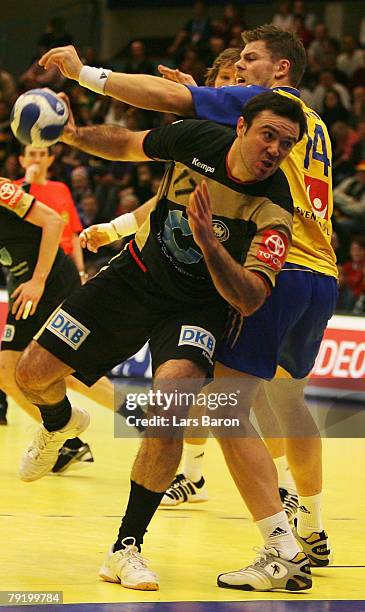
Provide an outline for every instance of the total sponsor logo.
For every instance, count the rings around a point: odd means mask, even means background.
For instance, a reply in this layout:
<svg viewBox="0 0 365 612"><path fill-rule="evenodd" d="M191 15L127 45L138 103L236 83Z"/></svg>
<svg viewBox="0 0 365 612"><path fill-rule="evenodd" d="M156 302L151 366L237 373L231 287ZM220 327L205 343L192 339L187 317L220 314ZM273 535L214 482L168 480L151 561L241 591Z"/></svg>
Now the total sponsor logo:
<svg viewBox="0 0 365 612"><path fill-rule="evenodd" d="M288 249L289 242L287 236L281 232L273 230L266 230L262 235L262 241L257 252L257 258L267 264L276 271L280 271L285 261Z"/></svg>
<svg viewBox="0 0 365 612"><path fill-rule="evenodd" d="M70 315L61 309L59 309L53 316L48 323L46 327L48 330L57 336L75 350L79 348L91 331Z"/></svg>
<svg viewBox="0 0 365 612"><path fill-rule="evenodd" d="M214 352L216 341L213 335L209 332L203 328L195 326L182 325L178 345L179 346L184 345L188 345L195 346L199 348L204 350L211 359Z"/></svg>
<svg viewBox="0 0 365 612"><path fill-rule="evenodd" d="M209 173L214 173L215 169L215 167L212 167L202 162L196 157L194 157L192 161L192 164L203 170L204 172Z"/></svg>
<svg viewBox="0 0 365 612"><path fill-rule="evenodd" d="M23 195L23 191L18 187L11 182L7 180L3 179L4 180L0 180L0 201L7 206L11 208L14 208Z"/></svg>

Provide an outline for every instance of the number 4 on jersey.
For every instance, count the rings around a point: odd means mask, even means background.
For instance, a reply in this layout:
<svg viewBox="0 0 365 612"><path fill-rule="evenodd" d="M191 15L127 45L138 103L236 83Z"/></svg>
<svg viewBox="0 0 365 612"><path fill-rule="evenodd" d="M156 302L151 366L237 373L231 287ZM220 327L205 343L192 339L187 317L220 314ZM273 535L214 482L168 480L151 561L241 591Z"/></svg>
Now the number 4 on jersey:
<svg viewBox="0 0 365 612"><path fill-rule="evenodd" d="M308 140L306 148L306 153L304 163L304 168L309 169L310 157L311 154L313 159L323 163L324 167L323 170L324 176L328 177L328 170L331 164L327 153L327 148L326 144L325 137L322 126L319 124L315 124L315 127L313 139L308 135Z"/></svg>

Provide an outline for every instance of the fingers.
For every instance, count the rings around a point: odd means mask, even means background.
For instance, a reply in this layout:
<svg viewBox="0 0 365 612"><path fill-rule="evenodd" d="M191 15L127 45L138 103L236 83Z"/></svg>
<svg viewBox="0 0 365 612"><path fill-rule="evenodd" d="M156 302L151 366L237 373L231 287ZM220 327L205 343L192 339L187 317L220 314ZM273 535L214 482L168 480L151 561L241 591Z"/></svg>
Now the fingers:
<svg viewBox="0 0 365 612"><path fill-rule="evenodd" d="M58 47L51 49L47 52L40 58L38 63L46 69L51 65L55 63L61 59L65 58L66 55L70 54L71 50L75 52L73 45L69 45L64 47Z"/></svg>
<svg viewBox="0 0 365 612"><path fill-rule="evenodd" d="M33 308L33 303L31 300L27 300L24 307L22 315L22 319L24 320L27 319Z"/></svg>
<svg viewBox="0 0 365 612"><path fill-rule="evenodd" d="M33 315L36 310L37 302L20 296L15 301L12 307L12 314L15 315L15 319L18 320L23 319L23 320L27 319L29 315Z"/></svg>
<svg viewBox="0 0 365 612"><path fill-rule="evenodd" d="M97 253L99 247L101 242L97 239L97 236L92 228L84 229L81 233L79 237L82 248L87 248L91 252Z"/></svg>

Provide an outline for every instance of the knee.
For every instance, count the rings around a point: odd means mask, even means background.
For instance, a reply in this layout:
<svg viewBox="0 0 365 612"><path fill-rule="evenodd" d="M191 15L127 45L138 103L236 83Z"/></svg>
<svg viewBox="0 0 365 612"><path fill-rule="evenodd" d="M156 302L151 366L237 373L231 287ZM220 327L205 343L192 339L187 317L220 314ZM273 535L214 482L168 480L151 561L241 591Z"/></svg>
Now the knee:
<svg viewBox="0 0 365 612"><path fill-rule="evenodd" d="M47 388L48 384L45 378L41 376L37 366L37 360L36 349L33 351L32 344L24 351L17 364L15 372L15 380L18 387L22 390L24 394L29 395L29 392L36 391L41 391Z"/></svg>

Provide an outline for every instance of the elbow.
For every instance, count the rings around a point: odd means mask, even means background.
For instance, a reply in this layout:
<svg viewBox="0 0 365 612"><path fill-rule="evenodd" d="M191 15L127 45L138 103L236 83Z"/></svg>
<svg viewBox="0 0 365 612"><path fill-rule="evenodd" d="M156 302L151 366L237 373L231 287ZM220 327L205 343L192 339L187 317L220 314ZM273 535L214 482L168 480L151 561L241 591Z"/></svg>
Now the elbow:
<svg viewBox="0 0 365 612"><path fill-rule="evenodd" d="M239 312L242 316L247 317L251 315L259 309L264 303L268 295L265 287L264 286L258 290L254 292L248 297L247 296L240 300L238 304L234 306Z"/></svg>

